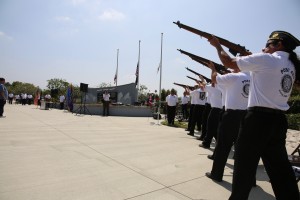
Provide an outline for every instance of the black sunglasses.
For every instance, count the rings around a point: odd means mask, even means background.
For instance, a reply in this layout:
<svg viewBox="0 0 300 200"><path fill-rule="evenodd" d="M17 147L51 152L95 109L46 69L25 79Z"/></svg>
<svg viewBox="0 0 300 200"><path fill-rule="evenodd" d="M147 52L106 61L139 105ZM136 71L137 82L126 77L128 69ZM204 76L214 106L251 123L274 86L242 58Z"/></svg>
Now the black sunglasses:
<svg viewBox="0 0 300 200"><path fill-rule="evenodd" d="M269 41L271 42L267 42L265 46L265 48L268 48L271 44L276 45L277 45L279 41Z"/></svg>

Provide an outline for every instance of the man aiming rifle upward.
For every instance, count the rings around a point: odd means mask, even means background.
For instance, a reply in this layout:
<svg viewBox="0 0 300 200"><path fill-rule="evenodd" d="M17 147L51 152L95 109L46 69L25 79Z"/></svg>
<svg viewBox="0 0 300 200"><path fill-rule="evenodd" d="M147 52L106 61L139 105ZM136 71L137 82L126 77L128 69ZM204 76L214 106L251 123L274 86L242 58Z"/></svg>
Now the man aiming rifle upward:
<svg viewBox="0 0 300 200"><path fill-rule="evenodd" d="M219 41L220 44L228 48L230 53L234 55L235 57L238 53L240 56L244 56L252 54L252 53L243 46L231 42L220 37L217 37L216 35L216 37ZM212 34L205 32L199 30L181 23L178 21L176 22L172 22L177 25L178 25L179 28L182 28L193 33L198 35L207 39L211 39L212 38Z"/></svg>
<svg viewBox="0 0 300 200"><path fill-rule="evenodd" d="M219 64L207 59L193 54L180 49L176 49L179 51L183 54L187 55L188 56L193 60L209 68L209 66L208 66L211 61L214 65L218 73L221 74L231 73L231 71L227 69L226 68L226 67L220 64Z"/></svg>

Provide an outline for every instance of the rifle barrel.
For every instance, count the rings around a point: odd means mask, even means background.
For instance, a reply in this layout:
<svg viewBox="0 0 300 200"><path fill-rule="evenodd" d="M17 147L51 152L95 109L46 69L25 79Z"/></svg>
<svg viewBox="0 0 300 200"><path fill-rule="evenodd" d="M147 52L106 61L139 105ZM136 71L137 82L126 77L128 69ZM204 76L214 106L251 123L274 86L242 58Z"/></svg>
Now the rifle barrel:
<svg viewBox="0 0 300 200"><path fill-rule="evenodd" d="M238 53L241 55L250 55L251 53L250 51L245 48L245 47L238 44L236 44L220 37L216 36L215 37L219 39L220 44L228 48L230 53L234 55L235 57ZM212 36L212 34L202 31L199 30L181 23L179 22L181 21L176 21L178 22L172 22L175 24L180 28L182 28L193 33L203 37L209 40Z"/></svg>

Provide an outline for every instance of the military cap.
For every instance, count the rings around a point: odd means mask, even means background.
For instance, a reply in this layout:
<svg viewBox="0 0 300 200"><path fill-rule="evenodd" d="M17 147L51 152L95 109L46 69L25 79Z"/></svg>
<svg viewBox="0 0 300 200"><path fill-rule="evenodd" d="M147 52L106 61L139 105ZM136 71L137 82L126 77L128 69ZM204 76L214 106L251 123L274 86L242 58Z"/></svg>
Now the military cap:
<svg viewBox="0 0 300 200"><path fill-rule="evenodd" d="M300 41L295 37L291 34L287 32L283 31L274 31L270 34L269 39L270 40L280 40L285 42L283 43L285 43L292 49L290 50L294 50L297 46L300 46Z"/></svg>

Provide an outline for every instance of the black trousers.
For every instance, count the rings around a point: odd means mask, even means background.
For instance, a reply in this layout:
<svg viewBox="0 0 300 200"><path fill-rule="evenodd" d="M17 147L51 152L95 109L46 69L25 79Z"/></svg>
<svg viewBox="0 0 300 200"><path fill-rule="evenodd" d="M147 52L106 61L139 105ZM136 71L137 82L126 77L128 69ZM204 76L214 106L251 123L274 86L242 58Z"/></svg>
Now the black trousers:
<svg viewBox="0 0 300 200"><path fill-rule="evenodd" d="M3 116L4 108L5 103L6 105L6 100L0 99L0 116Z"/></svg>
<svg viewBox="0 0 300 200"><path fill-rule="evenodd" d="M202 132L200 137L203 138L206 136L207 132L207 125L208 117L210 113L211 109L211 104L207 103L206 102L204 110L202 114Z"/></svg>
<svg viewBox="0 0 300 200"><path fill-rule="evenodd" d="M12 104L13 98L10 98L9 96L9 104Z"/></svg>
<svg viewBox="0 0 300 200"><path fill-rule="evenodd" d="M168 123L169 125L174 124L175 117L176 113L176 106L167 106L167 117Z"/></svg>
<svg viewBox="0 0 300 200"><path fill-rule="evenodd" d="M103 116L106 116L104 115L108 116L109 114L109 101L103 101Z"/></svg>
<svg viewBox="0 0 300 200"><path fill-rule="evenodd" d="M61 110L64 109L64 102L60 102L60 108Z"/></svg>
<svg viewBox="0 0 300 200"><path fill-rule="evenodd" d="M220 120L220 116L222 109L220 108L211 108L208 118L207 123L207 132L205 138L204 136L203 144L207 146L209 146L211 144L213 136L217 141L217 133Z"/></svg>
<svg viewBox="0 0 300 200"><path fill-rule="evenodd" d="M197 123L198 132L199 131L201 130L202 122L202 116L205 106L203 105L194 105L192 116L191 124L190 129L190 133L194 133L194 130Z"/></svg>
<svg viewBox="0 0 300 200"><path fill-rule="evenodd" d="M188 112L187 108L188 104L182 104L181 107L182 111L183 119L187 119L188 117Z"/></svg>
<svg viewBox="0 0 300 200"><path fill-rule="evenodd" d="M214 158L213 165L211 173L214 177L218 179L222 179L223 178L224 170L227 160L229 154L232 146L235 143L239 133L240 125L246 113L246 110L234 110L230 111L225 111L222 116L222 121L221 119L218 134L218 138L216 147L214 151ZM253 181L253 177L251 180Z"/></svg>
<svg viewBox="0 0 300 200"><path fill-rule="evenodd" d="M271 113L256 111L248 111L243 121L237 142L235 152L234 172L233 176L232 193L229 199L232 200L243 200L248 198L252 185L251 179L255 174L260 158L261 158L271 182L272 187L277 200L299 200L299 189L296 181L295 176L289 161L288 160L285 144L286 134L288 125L286 117L284 113Z"/></svg>
<svg viewBox="0 0 300 200"><path fill-rule="evenodd" d="M190 107L190 113L188 123L188 128L186 129L190 130L191 128L192 118L193 116L192 115L195 104L191 104Z"/></svg>

